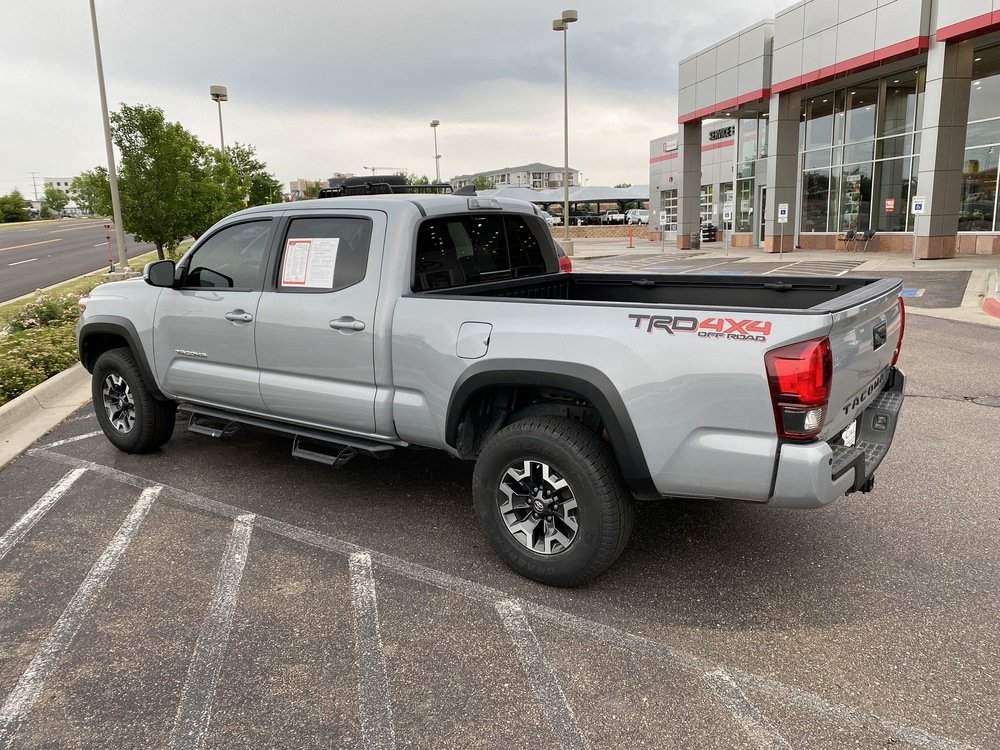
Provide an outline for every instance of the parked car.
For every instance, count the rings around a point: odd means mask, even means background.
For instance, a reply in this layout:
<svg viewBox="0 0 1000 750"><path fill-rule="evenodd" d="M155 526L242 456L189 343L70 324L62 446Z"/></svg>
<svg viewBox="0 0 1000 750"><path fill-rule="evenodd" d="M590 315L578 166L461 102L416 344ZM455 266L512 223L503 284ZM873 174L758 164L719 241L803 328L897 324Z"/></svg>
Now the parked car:
<svg viewBox="0 0 1000 750"><path fill-rule="evenodd" d="M554 226L561 225L561 218L552 215L546 211L540 209L539 213L548 225L549 227Z"/></svg>
<svg viewBox="0 0 1000 750"><path fill-rule="evenodd" d="M602 224L620 224L625 222L625 214L616 210L610 210L601 215L600 220Z"/></svg>
<svg viewBox="0 0 1000 750"><path fill-rule="evenodd" d="M631 209L625 213L625 222L628 224L649 224L649 209Z"/></svg>

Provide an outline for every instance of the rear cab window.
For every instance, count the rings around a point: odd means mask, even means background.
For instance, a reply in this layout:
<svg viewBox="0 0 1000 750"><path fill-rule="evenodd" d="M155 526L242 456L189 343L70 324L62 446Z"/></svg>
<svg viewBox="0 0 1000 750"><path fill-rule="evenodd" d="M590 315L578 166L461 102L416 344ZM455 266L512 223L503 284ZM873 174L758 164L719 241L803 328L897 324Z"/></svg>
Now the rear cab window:
<svg viewBox="0 0 1000 750"><path fill-rule="evenodd" d="M548 227L541 219L530 215L493 213L485 214L470 213L428 219L420 225L417 237L414 276L411 288L415 293L559 272L558 259Z"/></svg>

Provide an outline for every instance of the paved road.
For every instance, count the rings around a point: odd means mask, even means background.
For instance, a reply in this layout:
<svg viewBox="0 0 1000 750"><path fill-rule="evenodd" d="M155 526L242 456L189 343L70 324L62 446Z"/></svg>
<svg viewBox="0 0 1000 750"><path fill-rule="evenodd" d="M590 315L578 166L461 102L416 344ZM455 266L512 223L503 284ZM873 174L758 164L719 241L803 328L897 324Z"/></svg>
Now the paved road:
<svg viewBox="0 0 1000 750"><path fill-rule="evenodd" d="M35 224L14 228L5 226L0 233L0 303L31 292L108 266L108 252L103 221L95 220L63 220L59 222ZM127 235L128 258L132 258L151 251L154 246L136 242L132 236Z"/></svg>
<svg viewBox="0 0 1000 750"><path fill-rule="evenodd" d="M558 591L518 578L495 558L475 527L469 493L471 467L433 452L402 452L385 463L359 458L338 471L289 458L290 441L245 431L223 444L179 428L164 450L145 457L119 454L102 438L90 413L83 410L0 475L0 747L591 748L994 748L1000 746L1000 554L996 468L1000 461L1000 385L996 373L997 329L916 316L908 320L902 363L911 378L902 422L873 494L843 498L822 511L784 511L737 504L685 503L642 505L631 546L610 572L585 588Z"/></svg>

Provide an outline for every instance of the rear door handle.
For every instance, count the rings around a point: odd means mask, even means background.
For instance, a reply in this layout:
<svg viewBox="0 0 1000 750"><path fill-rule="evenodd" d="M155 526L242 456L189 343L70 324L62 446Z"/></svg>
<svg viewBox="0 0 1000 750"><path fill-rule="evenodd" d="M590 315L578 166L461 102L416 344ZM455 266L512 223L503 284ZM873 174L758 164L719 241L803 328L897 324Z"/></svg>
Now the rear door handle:
<svg viewBox="0 0 1000 750"><path fill-rule="evenodd" d="M349 331L361 331L366 329L365 323L350 316L343 316L340 318L329 321L329 327L336 330Z"/></svg>
<svg viewBox="0 0 1000 750"><path fill-rule="evenodd" d="M253 316L249 313L240 309L228 312L224 315L225 319L235 323L248 323L253 320Z"/></svg>

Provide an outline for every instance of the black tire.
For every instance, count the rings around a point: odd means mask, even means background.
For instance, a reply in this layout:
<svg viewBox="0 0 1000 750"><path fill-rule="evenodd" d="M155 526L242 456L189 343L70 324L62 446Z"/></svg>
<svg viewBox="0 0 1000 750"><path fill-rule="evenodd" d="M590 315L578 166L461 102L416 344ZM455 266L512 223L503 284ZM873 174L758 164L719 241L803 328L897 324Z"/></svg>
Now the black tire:
<svg viewBox="0 0 1000 750"><path fill-rule="evenodd" d="M128 453L146 453L159 448L169 440L175 426L176 403L156 399L145 384L131 351L127 348L117 348L105 352L98 357L92 373L92 395L95 412L102 429L109 441L119 449Z"/></svg>
<svg viewBox="0 0 1000 750"><path fill-rule="evenodd" d="M610 450L600 437L583 425L562 417L528 417L499 430L487 443L476 462L473 479L474 506L480 526L496 553L519 574L546 584L565 587L583 584L607 570L623 552L631 533L633 521L633 501Z"/></svg>

